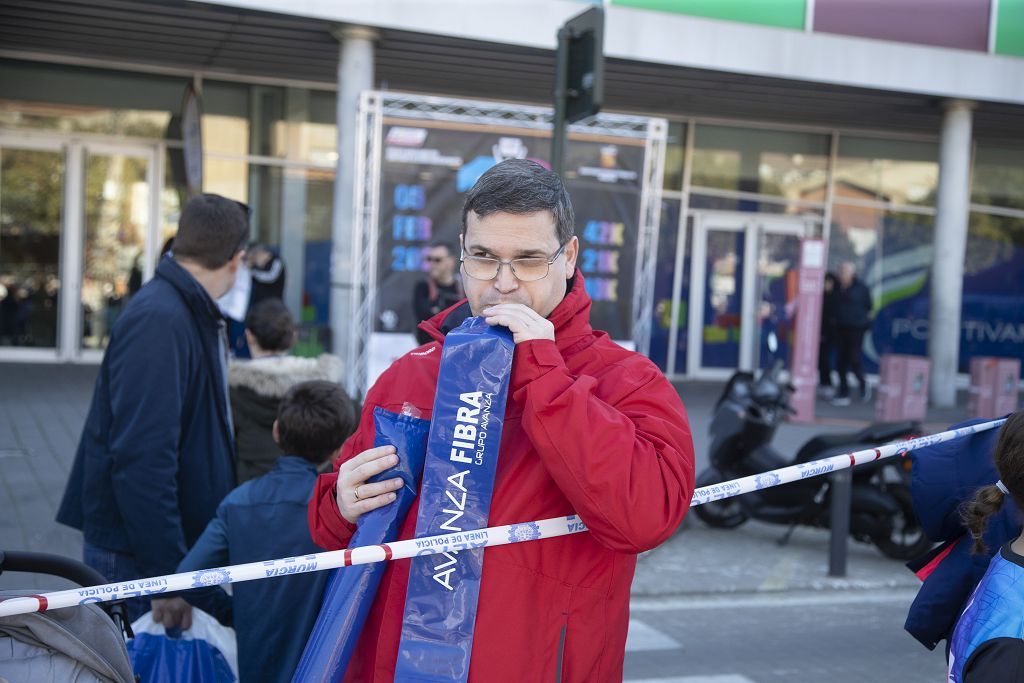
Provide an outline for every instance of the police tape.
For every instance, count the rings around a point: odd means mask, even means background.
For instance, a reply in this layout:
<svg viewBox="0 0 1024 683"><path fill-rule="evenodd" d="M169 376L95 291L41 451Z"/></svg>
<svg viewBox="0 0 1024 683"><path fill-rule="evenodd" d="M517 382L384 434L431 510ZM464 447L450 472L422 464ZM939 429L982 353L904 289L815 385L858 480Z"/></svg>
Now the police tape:
<svg viewBox="0 0 1024 683"><path fill-rule="evenodd" d="M436 554L450 555L461 551L557 537L586 531L587 527L577 515L406 540L389 543L230 566L40 594L0 599L0 617L138 597L158 597L162 594L212 586ZM694 491L691 507L824 474L889 457L905 455L913 450L961 438L1001 426L1006 419L999 419L878 447L786 467L698 489Z"/></svg>

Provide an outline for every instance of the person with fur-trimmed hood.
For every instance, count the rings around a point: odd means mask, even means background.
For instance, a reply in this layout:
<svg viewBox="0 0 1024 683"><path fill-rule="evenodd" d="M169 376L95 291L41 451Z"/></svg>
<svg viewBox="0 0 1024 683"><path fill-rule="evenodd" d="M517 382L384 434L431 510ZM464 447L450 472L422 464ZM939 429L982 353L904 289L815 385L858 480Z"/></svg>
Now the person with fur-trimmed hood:
<svg viewBox="0 0 1024 683"><path fill-rule="evenodd" d="M239 484L270 471L281 453L272 435L272 428L280 400L293 385L310 380L323 380L340 383L342 375L342 362L333 355L323 354L317 358L303 358L287 355L295 340L295 325L291 314L279 298L269 298L253 306L246 315L245 332L252 359L236 359L231 362L228 375L232 413L234 420L238 455L237 472Z"/></svg>

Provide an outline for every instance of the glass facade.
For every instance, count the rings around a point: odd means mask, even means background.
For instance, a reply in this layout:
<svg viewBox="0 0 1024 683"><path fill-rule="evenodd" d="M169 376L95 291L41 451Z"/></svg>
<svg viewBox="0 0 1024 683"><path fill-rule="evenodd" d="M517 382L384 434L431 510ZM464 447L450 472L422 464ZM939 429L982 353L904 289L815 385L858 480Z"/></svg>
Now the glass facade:
<svg viewBox="0 0 1024 683"><path fill-rule="evenodd" d="M866 351L873 362L884 352L925 354L938 170L937 141L697 120L670 121L667 139L651 355L662 368L679 375L700 367L736 367L741 336L750 334L756 363L766 324L776 324L784 342L790 313L793 232L829 240L829 268L850 260L874 294L875 322ZM155 259L174 232L186 194L179 119L182 94L191 79L5 60L0 68L0 347L57 351L72 342L78 352L101 350L122 307L155 266ZM204 79L202 85L203 189L243 201L252 207L252 238L280 253L287 267L286 301L303 325L303 349L313 354L324 346L328 321L334 172L337 144L334 92ZM979 142L975 145L963 304L962 371L971 355L1019 355L1012 343L1024 341L1024 313L1011 303L1024 292L1024 147ZM726 322L740 314L739 295L746 283L756 281L755 314L760 332ZM705 221L699 244L694 236L702 216L748 216L730 232ZM83 246L68 254L67 229L74 224ZM64 273L74 274L79 286L62 290ZM703 260L698 281L690 282L698 252ZM688 335L688 327L703 320L702 335ZM64 301L63 291L75 291L75 301ZM68 215L69 201L82 220ZM694 307L705 318L691 320Z"/></svg>
<svg viewBox="0 0 1024 683"><path fill-rule="evenodd" d="M934 206L938 175L938 143L841 136L835 170L836 201L868 201L889 204Z"/></svg>
<svg viewBox="0 0 1024 683"><path fill-rule="evenodd" d="M974 204L1007 209L1024 210L1024 145L1012 145L1002 144L997 146L990 143L981 143L976 146L972 179L971 200Z"/></svg>
<svg viewBox="0 0 1024 683"><path fill-rule="evenodd" d="M180 107L188 78L123 72L0 59L0 136L0 214L0 346L46 349L65 359L105 348L111 328L123 306L154 269L156 257L173 234L187 196L180 128ZM303 326L302 339L323 339L327 324L334 167L336 160L335 92L206 80L202 81L203 189L242 201L253 207L252 236L282 256L287 266L285 300ZM80 311L62 319L59 309L63 273L76 277ZM61 252L67 230L81 231L81 246L71 255ZM58 334L61 319L76 321L67 339ZM80 224L68 215L68 201L82 217ZM70 256L81 260L74 267L62 261ZM70 178L75 197L64 196ZM303 347L312 352L322 348L316 343ZM150 187L162 175L162 188Z"/></svg>
<svg viewBox="0 0 1024 683"><path fill-rule="evenodd" d="M752 193L797 200L805 199L804 195L826 186L829 149L829 137L822 134L740 128L711 125L697 125L695 132L692 177L692 184L697 192L704 188Z"/></svg>
<svg viewBox="0 0 1024 683"><path fill-rule="evenodd" d="M150 189L149 182L149 158L117 153L88 153L85 162L85 213L81 298L82 314L81 344L83 348L104 349L116 319L129 299L142 286L145 251L146 229L149 219Z"/></svg>
<svg viewBox="0 0 1024 683"><path fill-rule="evenodd" d="M792 247L793 239L769 230L755 242L740 232L709 229L701 234L704 244L693 244L693 216L751 215L750 221L789 216L808 219L812 229L805 235L826 237L829 245L828 269L835 271L843 260L852 262L874 296L874 324L865 344L868 370L875 371L882 353L927 354L929 300L939 166L937 141L854 135L771 130L697 121L676 124L694 126L689 187L682 186L683 169L666 174L665 195L687 199L683 226L673 240L664 221L659 245L687 240L679 291L666 298L663 292L680 263L660 246L652 356L663 368L673 367L676 375L686 374L687 344L700 339L697 369L734 368L740 364L740 295L749 272L758 276L755 298L759 303L760 339L751 339L756 365L766 323L776 325L783 345L791 325L786 304L791 300L795 257L776 258L779 245ZM960 371L966 372L972 355L1020 357L1018 342L1024 341L1024 312L1013 305L1024 293L1024 147L977 143L972 169L971 212L964 272ZM703 334L693 337L685 327L695 322L683 314L673 348L684 353L669 364L671 342L656 337L668 333L666 311L690 305L693 292L703 292ZM704 257L702 285L691 291L689 273L696 254ZM757 267L745 274L741 262L754 258ZM834 144L838 154L831 159L829 150ZM685 149L675 153L685 159Z"/></svg>
<svg viewBox="0 0 1024 683"><path fill-rule="evenodd" d="M58 305L60 295L61 225L64 172L64 158L61 152L5 148L0 148L0 347L55 348L57 343Z"/></svg>

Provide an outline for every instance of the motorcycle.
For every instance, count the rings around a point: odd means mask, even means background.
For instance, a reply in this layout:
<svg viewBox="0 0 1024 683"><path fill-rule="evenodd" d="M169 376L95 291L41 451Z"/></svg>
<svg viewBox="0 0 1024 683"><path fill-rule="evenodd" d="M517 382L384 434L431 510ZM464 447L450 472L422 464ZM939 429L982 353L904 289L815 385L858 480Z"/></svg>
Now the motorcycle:
<svg viewBox="0 0 1024 683"><path fill-rule="evenodd" d="M861 450L920 435L920 425L912 421L872 424L857 432L815 436L802 445L793 459L785 457L770 446L778 427L793 410L788 400L795 390L781 361L777 361L757 378L750 372L739 371L731 377L717 403L711 427L712 442L709 467L697 477L696 487L703 487L788 466ZM914 514L910 488L910 458L881 460L853 468L849 534L858 541L873 543L886 557L907 561L923 554L932 546ZM736 528L750 519L790 526L779 544L786 544L797 525L829 528L832 485L831 477L814 477L698 506L694 512L711 527Z"/></svg>

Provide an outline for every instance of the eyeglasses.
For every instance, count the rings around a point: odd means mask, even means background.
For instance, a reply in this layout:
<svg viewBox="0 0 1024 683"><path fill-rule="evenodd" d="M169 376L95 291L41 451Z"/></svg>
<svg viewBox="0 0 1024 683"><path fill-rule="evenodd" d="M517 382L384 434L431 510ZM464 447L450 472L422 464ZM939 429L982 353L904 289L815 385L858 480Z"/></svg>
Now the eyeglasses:
<svg viewBox="0 0 1024 683"><path fill-rule="evenodd" d="M487 281L492 280L498 276L502 265L508 265L511 269L513 275L521 282L529 282L544 279L549 273L550 265L562 255L568 243L561 245L557 252L549 258L539 257L532 257L504 260L486 257L466 255L463 250L460 260L467 275L475 279Z"/></svg>

